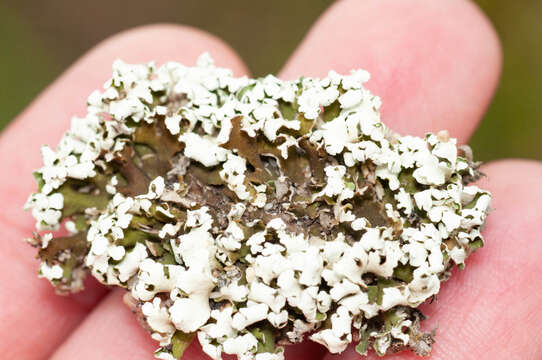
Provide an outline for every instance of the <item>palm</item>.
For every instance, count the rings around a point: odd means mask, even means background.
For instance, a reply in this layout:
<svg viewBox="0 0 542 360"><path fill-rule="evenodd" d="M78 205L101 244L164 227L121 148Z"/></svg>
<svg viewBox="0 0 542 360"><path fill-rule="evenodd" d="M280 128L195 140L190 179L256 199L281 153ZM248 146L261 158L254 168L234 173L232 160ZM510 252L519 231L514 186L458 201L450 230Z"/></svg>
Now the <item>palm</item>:
<svg viewBox="0 0 542 360"><path fill-rule="evenodd" d="M37 262L32 259L34 251L20 241L31 233L33 225L31 217L19 210L34 186L30 171L39 166L39 146L43 143L56 144L71 115L83 115L85 97L106 79L113 59L119 57L130 62L174 60L189 64L203 51L210 51L220 65L233 68L238 76L247 72L245 66L229 48L215 38L196 30L175 26L153 26L129 31L102 43L81 59L53 84L5 131L0 139L0 157L6 171L0 181L0 198L5 204L0 211L4 237L0 242L0 297L2 305L0 309L0 350L5 359L95 359L148 359L155 346L121 302L122 291L109 291L90 280L84 293L69 297L58 297L45 281L36 279ZM469 139L484 111L496 86L500 69L500 50L495 35L486 21L472 5L462 0L441 2L404 0L359 1L352 0L335 4L317 23L281 72L280 77L291 78L300 74L322 76L331 68L342 73L358 67L367 68L373 75L369 88L383 97L383 121L399 132L416 134L447 129L463 143ZM494 211L489 218L486 230L486 247L470 257L467 272L456 271L443 288L436 302L424 305L424 312L430 316L426 326L430 328L439 325L433 359L534 359L541 357L542 312L537 309L542 299L542 282L537 280L542 261L538 256L542 248L537 238L539 224L542 220L542 167L539 163L515 160L487 164L483 171L489 176L481 182L494 193ZM306 343L287 349L287 359L360 358L352 348L337 356L324 355L324 349L314 344ZM194 343L185 355L187 359L206 358ZM412 354L404 353L393 358L415 358Z"/></svg>

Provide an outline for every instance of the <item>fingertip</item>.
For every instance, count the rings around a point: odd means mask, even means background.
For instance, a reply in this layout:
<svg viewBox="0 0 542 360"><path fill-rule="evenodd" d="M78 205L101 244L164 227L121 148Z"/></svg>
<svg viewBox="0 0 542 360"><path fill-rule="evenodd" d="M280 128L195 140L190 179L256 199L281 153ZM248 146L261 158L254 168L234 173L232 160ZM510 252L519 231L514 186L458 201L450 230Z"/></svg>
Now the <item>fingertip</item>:
<svg viewBox="0 0 542 360"><path fill-rule="evenodd" d="M502 59L499 40L489 21L475 4L466 0L433 1L429 0L389 0L373 1L345 0L334 4L318 21L286 64L280 76L287 78L303 75L312 76L324 76L331 68L344 74L355 68L365 68L373 75L367 87L383 99L382 113L384 122L400 133L422 135L429 131L436 132L445 128L462 142L467 141L484 113L498 83Z"/></svg>
<svg viewBox="0 0 542 360"><path fill-rule="evenodd" d="M0 298L11 300L16 293L18 300L26 298L31 301L12 301L0 310L0 318L10 326L2 333L3 339L0 347L7 355L27 359L40 359L49 354L86 316L94 304L104 295L105 289L89 280L89 287L85 293L71 297L58 298L44 280L37 280L35 262L31 261L34 250L21 244L22 238L31 235L34 222L29 214L23 212L22 207L29 194L37 188L31 173L41 165L40 148L43 143L55 146L63 132L67 130L72 116L84 116L86 112L86 99L94 89L100 89L105 81L111 77L112 62L118 57L128 62L175 61L188 65L193 65L198 55L205 51L210 52L218 65L230 68L238 75L246 73L246 68L238 56L221 40L205 32L180 25L158 24L131 29L103 41L80 58L38 97L0 136L0 162L6 175L0 178L0 200L9 205L0 208L0 223L7 226L1 244L0 268L8 269L2 278L4 287L11 290L1 294ZM95 333L88 333L89 337L115 328L114 320L110 320L101 327L97 326ZM88 338L81 338L79 346L83 347L88 342ZM135 358L147 358L149 353L145 353ZM127 338L128 345L134 338ZM79 360L84 357L75 355ZM110 358L106 353L103 358ZM90 354L88 358L96 358Z"/></svg>
<svg viewBox="0 0 542 360"><path fill-rule="evenodd" d="M217 65L229 68L238 76L248 74L248 68L237 54L228 44L218 37L206 31L186 25L167 23L159 23L157 24L143 25L120 32L102 41L80 59L81 63L94 62L104 63L107 70L106 77L110 73L111 65L116 58L121 58L124 62L138 63L154 61L159 64L171 61L176 61L188 65L194 64L199 56L204 52L209 52Z"/></svg>
<svg viewBox="0 0 542 360"><path fill-rule="evenodd" d="M480 179L475 185L488 190L492 193L492 211L488 216L486 232L493 236L497 237L500 231L506 229L510 229L510 225L502 223L502 219L506 218L511 223L521 223L530 220L534 217L542 221L542 212L538 211L528 211L540 206L538 199L542 199L542 162L533 160L521 159L503 159L505 160L494 161L482 166L481 170L485 176ZM521 207L526 211L518 211Z"/></svg>
<svg viewBox="0 0 542 360"><path fill-rule="evenodd" d="M508 358L528 353L534 344L528 340L529 334L542 332L542 314L537 311L541 300L542 284L533 280L540 268L540 252L542 248L538 235L542 218L541 203L537 200L542 198L542 162L519 159L511 159L492 162L484 165L481 170L487 175L475 185L492 192L491 211L487 218L483 232L485 246L469 256L466 262L467 271L454 270L450 279L443 285L436 302L430 305L423 304L423 312L430 315L429 324L439 326L435 354L458 355L469 353L478 358ZM456 348L461 343L461 349Z"/></svg>
<svg viewBox="0 0 542 360"><path fill-rule="evenodd" d="M155 61L159 64L169 61L175 61L187 65L193 65L203 52L209 52L214 59L217 65L232 69L236 75L245 75L248 70L238 55L223 41L207 32L183 25L163 24L141 26L125 31L106 39L87 52L36 98L23 113L4 130L0 137L0 161L4 169L9 169L11 176L0 178L0 199L22 206L28 195L35 187L35 182L31 175L32 171L41 165L40 147L44 144L55 145L68 128L70 119L74 116L84 116L86 112L86 102L89 95L94 89L101 89L105 81L110 78L113 61L118 58L130 63L138 63ZM30 223L28 216L19 211L7 209L0 210L0 216L23 228ZM19 153L20 149L25 149L24 156Z"/></svg>
<svg viewBox="0 0 542 360"><path fill-rule="evenodd" d="M26 140L48 141L54 133L57 137L73 115L83 115L88 95L95 89L100 89L105 81L110 78L113 61L119 58L128 63L140 63L154 61L159 64L169 61L174 61L192 66L203 52L209 52L217 65L229 68L238 76L248 74L248 69L233 49L222 40L207 32L189 26L174 24L154 24L136 27L116 34L100 42L81 57L47 88L30 105L3 133L0 139L2 146L13 141L14 133L21 133L23 129L29 130L25 135Z"/></svg>
<svg viewBox="0 0 542 360"><path fill-rule="evenodd" d="M126 291L122 289L116 289L109 294L84 320L81 324L65 341L56 351L51 359L55 360L70 359L76 358L80 360L101 358L106 359L137 359L150 358L157 345L141 327L132 313L122 302L122 297Z"/></svg>
<svg viewBox="0 0 542 360"><path fill-rule="evenodd" d="M151 359L154 351L159 347L159 343L153 340L150 335L138 322L135 315L131 311L123 302L123 297L127 290L117 288L108 295L58 349L50 359L55 360L72 359L76 358L81 360L90 359ZM202 351L196 337L183 354L183 359L200 360L209 359Z"/></svg>

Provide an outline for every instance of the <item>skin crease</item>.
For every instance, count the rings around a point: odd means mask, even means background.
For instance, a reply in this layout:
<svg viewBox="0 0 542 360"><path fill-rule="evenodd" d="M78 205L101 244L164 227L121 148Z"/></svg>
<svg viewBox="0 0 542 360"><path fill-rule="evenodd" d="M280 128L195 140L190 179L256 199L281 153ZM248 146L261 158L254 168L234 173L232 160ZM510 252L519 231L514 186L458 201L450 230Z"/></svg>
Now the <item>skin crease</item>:
<svg viewBox="0 0 542 360"><path fill-rule="evenodd" d="M191 65L202 51L209 51L219 65L232 68L237 76L248 72L237 55L221 41L201 31L179 26L159 25L131 30L110 38L86 54L38 97L0 136L0 157L10 175L0 178L0 199L15 206L0 208L3 238L0 242L0 300L3 305L0 309L0 351L5 359L149 359L156 346L121 301L122 290L107 291L93 282L83 294L59 298L47 282L36 278L37 262L33 258L35 251L19 240L32 232L34 224L31 215L18 210L36 185L29 173L40 165L39 146L44 143L56 144L72 115L84 116L84 99L110 76L112 62L117 56L128 62L156 61L159 65L169 59ZM383 122L400 133L420 135L427 131L446 129L462 143L467 142L484 113L498 82L501 63L500 45L493 29L475 6L465 0L410 0L351 1L337 2L321 17L286 64L281 77L324 76L330 68L343 73L360 66L373 74L368 87L383 100ZM542 164L533 161L508 160L486 164L483 169L487 176L480 185L494 193L493 212L489 217L485 231L486 246L468 259L466 272L455 270L451 279L443 285L436 302L421 306L429 317L424 326L428 331L437 326L437 339L431 359L538 359L542 354L542 313L538 308L542 300L542 282L537 281L542 243L537 240L542 219L542 181ZM305 343L287 348L286 359L359 359L352 347L340 355L329 355L319 344ZM182 359L206 359L195 341ZM395 359L416 359L409 351L389 357ZM25 156L15 156L23 148Z"/></svg>

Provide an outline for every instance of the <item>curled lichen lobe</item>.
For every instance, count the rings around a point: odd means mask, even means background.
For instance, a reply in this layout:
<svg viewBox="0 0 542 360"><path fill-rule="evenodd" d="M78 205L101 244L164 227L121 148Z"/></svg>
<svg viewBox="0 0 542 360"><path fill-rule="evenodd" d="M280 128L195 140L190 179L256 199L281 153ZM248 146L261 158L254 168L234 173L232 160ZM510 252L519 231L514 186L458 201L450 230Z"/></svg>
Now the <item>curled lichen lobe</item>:
<svg viewBox="0 0 542 360"><path fill-rule="evenodd" d="M370 74L360 69L343 76L331 71L325 79L305 78L284 82L270 75L262 79L234 78L230 70L217 68L205 53L194 68L171 62L157 68L152 64L129 65L117 60L103 91L90 94L87 116L75 119L56 149L42 147L43 167L34 172L40 189L27 200L39 230L29 242L40 249L40 275L49 279L61 292L78 291L87 272L105 284L122 286L128 290L127 303L160 346L155 355L161 359L177 359L196 335L205 353L218 360L223 352L243 359L271 360L284 358L282 345L300 342L306 337L327 347L333 353L341 352L353 341L362 355L371 348L381 355L409 348L419 355L428 355L434 336L419 329L423 316L416 307L436 295L454 264L463 267L468 254L483 245L481 230L490 206L490 193L468 183L480 176L469 149L459 147L445 131L422 138L394 134L380 121L380 99L363 87ZM69 235L52 235L62 225Z"/></svg>

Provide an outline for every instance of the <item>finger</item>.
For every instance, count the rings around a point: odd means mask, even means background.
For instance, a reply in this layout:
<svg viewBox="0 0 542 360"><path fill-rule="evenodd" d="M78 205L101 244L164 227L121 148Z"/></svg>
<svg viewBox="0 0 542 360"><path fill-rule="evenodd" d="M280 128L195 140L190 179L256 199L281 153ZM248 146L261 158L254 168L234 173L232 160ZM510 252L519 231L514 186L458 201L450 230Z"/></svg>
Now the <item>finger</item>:
<svg viewBox="0 0 542 360"><path fill-rule="evenodd" d="M364 68L372 74L367 86L372 92L382 98L382 121L396 131L405 134L422 135L429 131L436 132L445 128L461 142L467 142L486 109L497 84L501 66L501 55L499 43L493 28L475 5L465 0L391 0L369 1L352 0L337 2L321 17L286 64L280 75L284 78L293 78L300 75L313 76L325 76L329 70L333 69L340 73L348 73L351 69Z"/></svg>
<svg viewBox="0 0 542 360"><path fill-rule="evenodd" d="M3 289L0 293L0 322L0 351L5 358L39 359L47 357L88 312L91 306L100 299L105 290L95 288L78 297L57 297L46 281L36 279L37 263L33 258L35 251L20 241L31 234L34 224L29 214L23 212L22 207L27 197L36 187L31 175L32 170L40 166L39 146L44 143L56 144L73 115L84 116L87 96L92 90L100 87L110 75L113 60L120 57L128 62L141 62L155 60L159 63L169 60L173 60L192 65L200 53L210 50L218 64L232 68L238 75L246 72L244 65L229 47L219 40L203 32L185 27L166 25L158 25L131 30L115 36L103 42L79 60L37 98L0 137L0 159L5 175L0 178L0 198L5 205L0 208L0 221L3 231L3 238L0 242L0 279Z"/></svg>
<svg viewBox="0 0 542 360"><path fill-rule="evenodd" d="M35 182L31 175L32 170L40 166L41 160L39 149L45 143L55 145L67 129L72 115L84 116L86 112L86 98L95 89L101 89L104 82L111 77L111 68L114 60L121 57L125 62L140 63L154 60L159 64L173 60L188 64L194 64L198 56L205 51L210 51L217 64L230 68L239 76L247 73L246 67L232 49L218 39L206 33L192 28L170 25L156 25L139 28L119 34L103 42L79 60L41 94L0 136L0 160L4 169L9 169L11 175L0 178L0 198L14 204L23 204L30 192L35 189ZM31 222L30 218L12 210L3 208L0 212L0 219L9 221L16 226L28 226Z"/></svg>
<svg viewBox="0 0 542 360"><path fill-rule="evenodd" d="M489 189L493 195L493 212L489 215L484 233L485 246L468 258L465 271L454 271L450 280L443 285L436 302L422 305L422 311L429 316L424 326L429 330L437 326L436 341L431 358L435 360L454 359L481 360L520 359L529 360L539 359L542 352L542 312L539 307L542 302L542 284L540 280L542 244L540 240L540 226L542 219L542 163L526 161L503 161L490 164L483 169L487 176L481 183L481 187ZM328 359L359 359L359 355L350 347L342 356L328 356ZM417 359L411 352L403 352L392 358L398 360Z"/></svg>
<svg viewBox="0 0 542 360"><path fill-rule="evenodd" d="M59 347L50 360L72 359L76 358L82 360L89 359L151 359L153 352L158 346L143 329L127 306L120 306L125 290L117 289L108 295L83 322L64 344Z"/></svg>

